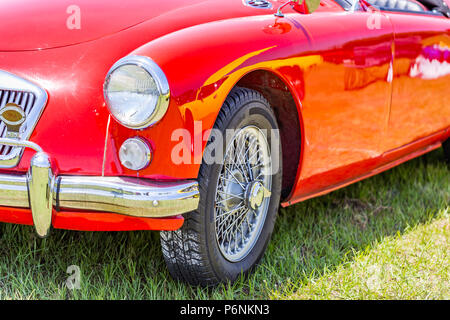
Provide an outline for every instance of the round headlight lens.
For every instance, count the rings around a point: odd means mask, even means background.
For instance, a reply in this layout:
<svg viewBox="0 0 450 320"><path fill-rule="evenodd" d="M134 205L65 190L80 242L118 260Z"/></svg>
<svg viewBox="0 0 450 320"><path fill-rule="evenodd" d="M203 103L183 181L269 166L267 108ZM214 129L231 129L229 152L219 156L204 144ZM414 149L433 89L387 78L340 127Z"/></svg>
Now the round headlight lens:
<svg viewBox="0 0 450 320"><path fill-rule="evenodd" d="M139 138L130 138L125 141L122 145L119 151L119 158L123 166L129 169L137 171L143 169L147 167L151 161L152 157L152 152L149 146L146 142Z"/></svg>
<svg viewBox="0 0 450 320"><path fill-rule="evenodd" d="M134 129L141 129L152 125L159 121L167 111L169 100L169 89L167 80L161 69L149 58L137 56L131 56L120 60L114 65L106 78L104 86L104 95L110 111L114 118L126 127Z"/></svg>

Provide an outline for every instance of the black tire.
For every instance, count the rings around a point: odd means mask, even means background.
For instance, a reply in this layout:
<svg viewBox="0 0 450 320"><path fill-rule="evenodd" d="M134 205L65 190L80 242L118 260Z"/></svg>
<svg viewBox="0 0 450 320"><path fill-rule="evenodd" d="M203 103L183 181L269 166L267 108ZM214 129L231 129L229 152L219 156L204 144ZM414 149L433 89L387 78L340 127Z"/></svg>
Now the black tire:
<svg viewBox="0 0 450 320"><path fill-rule="evenodd" d="M446 158L448 164L449 163L450 165L450 139L448 139L441 145L443 146L444 154Z"/></svg>
<svg viewBox="0 0 450 320"><path fill-rule="evenodd" d="M266 217L260 233L253 247L246 257L237 262L229 262L220 251L216 238L214 216L214 207L217 181L222 168L221 164L206 165L204 160L200 168L198 179L200 192L200 201L199 208L195 211L185 214L185 222L182 228L176 231L161 232L162 251L170 274L176 279L193 285L212 286L229 281L233 282L239 276L248 274L260 262L272 234L279 206L282 183L281 152L281 144L278 142L278 150L271 150L272 158L277 157L279 169L272 176L272 188ZM227 98L219 114L214 127L222 132L228 129L238 129L249 125L256 126L260 129L268 129L266 137L269 147L273 138L270 129L278 129L276 119L270 106L263 96L256 91L244 88L234 88Z"/></svg>

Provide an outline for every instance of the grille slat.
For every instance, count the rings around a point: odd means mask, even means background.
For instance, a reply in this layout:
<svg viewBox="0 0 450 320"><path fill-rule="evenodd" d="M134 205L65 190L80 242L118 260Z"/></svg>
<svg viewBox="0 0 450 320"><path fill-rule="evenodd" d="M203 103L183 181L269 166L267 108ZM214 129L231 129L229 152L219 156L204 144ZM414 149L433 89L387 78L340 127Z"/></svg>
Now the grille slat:
<svg viewBox="0 0 450 320"><path fill-rule="evenodd" d="M11 91L8 99L8 103L10 103L14 102L14 99L16 95L16 92L15 91Z"/></svg>
<svg viewBox="0 0 450 320"><path fill-rule="evenodd" d="M19 104L22 97L22 92L18 92L15 99L15 103L18 104Z"/></svg>
<svg viewBox="0 0 450 320"><path fill-rule="evenodd" d="M1 108L8 102L6 102L8 98L9 94L9 91L6 91L2 90L2 98L0 106Z"/></svg>
<svg viewBox="0 0 450 320"><path fill-rule="evenodd" d="M23 103L25 107L24 108L24 112L26 112L28 100L28 93L24 93L23 96Z"/></svg>
<svg viewBox="0 0 450 320"><path fill-rule="evenodd" d="M35 100L34 95L33 95L29 93L28 96L28 100L24 111L25 111L26 114L30 112L33 104L34 104Z"/></svg>

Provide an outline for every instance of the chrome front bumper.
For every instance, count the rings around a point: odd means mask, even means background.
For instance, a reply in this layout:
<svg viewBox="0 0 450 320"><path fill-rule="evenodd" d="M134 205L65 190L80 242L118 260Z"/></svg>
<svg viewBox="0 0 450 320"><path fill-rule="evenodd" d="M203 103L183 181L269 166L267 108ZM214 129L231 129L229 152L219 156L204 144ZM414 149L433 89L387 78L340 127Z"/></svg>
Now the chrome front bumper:
<svg viewBox="0 0 450 320"><path fill-rule="evenodd" d="M50 229L53 209L72 209L107 212L139 217L164 217L173 216L197 209L199 201L198 183L194 181L170 182L155 182L144 179L131 178L92 176L54 176L49 156L40 149L27 145L37 151L31 161L29 172L25 175L0 174L0 206L27 208L31 209L35 228L38 235L44 237L48 235ZM9 139L0 139L0 144L7 144Z"/></svg>

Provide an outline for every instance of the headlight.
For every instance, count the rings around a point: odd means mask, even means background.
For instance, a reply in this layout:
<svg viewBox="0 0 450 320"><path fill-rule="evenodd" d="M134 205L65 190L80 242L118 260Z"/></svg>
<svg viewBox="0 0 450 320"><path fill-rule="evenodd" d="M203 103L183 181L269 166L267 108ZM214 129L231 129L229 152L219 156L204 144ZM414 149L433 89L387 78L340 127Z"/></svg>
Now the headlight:
<svg viewBox="0 0 450 320"><path fill-rule="evenodd" d="M168 82L163 72L155 62L149 58L140 56L128 56L115 63L109 72L105 80L104 87L104 94L109 110L114 118L126 127L134 129L142 129L152 125L159 121L165 114L169 105L170 93Z"/></svg>

